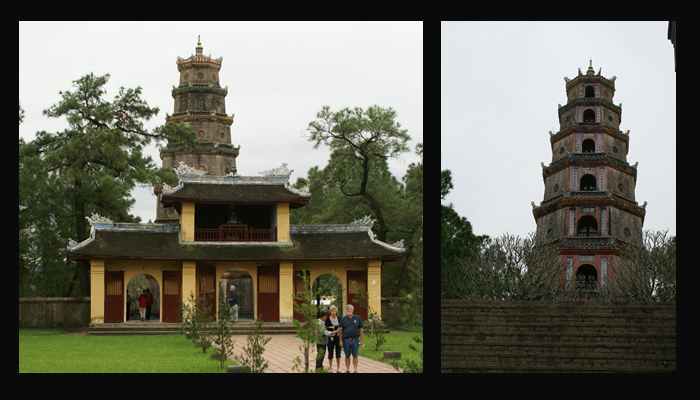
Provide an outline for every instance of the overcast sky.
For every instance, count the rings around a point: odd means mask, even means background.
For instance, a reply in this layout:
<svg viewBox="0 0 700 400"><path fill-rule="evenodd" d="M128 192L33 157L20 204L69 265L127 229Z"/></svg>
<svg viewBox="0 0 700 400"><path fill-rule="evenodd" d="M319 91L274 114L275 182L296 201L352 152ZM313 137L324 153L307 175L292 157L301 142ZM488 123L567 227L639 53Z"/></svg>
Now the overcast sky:
<svg viewBox="0 0 700 400"><path fill-rule="evenodd" d="M564 76L575 78L579 67L584 74L591 58L596 74L601 66L605 77L617 76L614 104L622 103L622 131L630 129L629 163L639 162L635 199L641 204L648 200L644 229L667 229L674 235L676 230L676 81L672 44L667 38L668 22L655 22L442 22L441 57L441 168L451 170L455 187L447 199L459 213L469 219L476 233L495 236L508 232L523 235L536 229L530 202L541 203L545 189L540 162L549 164L552 157L548 131L558 132L557 106L566 103Z"/></svg>
<svg viewBox="0 0 700 400"><path fill-rule="evenodd" d="M286 162L294 171L291 180L304 176L313 165L325 166L329 153L320 147L317 151L306 139L306 127L324 104L334 108L377 105L394 107L398 114L398 119L412 137L411 149L422 140L423 77L422 26L420 22L371 23L367 22L299 23L269 22L218 23L212 22L173 23L153 22L121 23L117 22L71 23L24 22L19 24L19 100L26 113L25 121L20 128L20 136L30 141L38 130L58 131L66 127L65 121L45 118L41 112L59 100L58 91L69 89L72 81L88 73L111 74L108 90L111 99L120 86L143 88L143 96L150 105L160 107L160 114L146 124L149 129L164 123L166 113L173 114L172 86L178 84L177 57L188 57L195 52L197 34L201 35L205 54L224 58L219 81L229 88L226 104L227 114L235 114L232 130L232 143L241 147L237 163L239 175L255 175ZM150 188L138 188L133 192L136 202L131 212L146 222L155 218L155 199ZM389 163L392 173L400 178L416 156L411 152ZM154 145L146 152L161 166L161 160Z"/></svg>

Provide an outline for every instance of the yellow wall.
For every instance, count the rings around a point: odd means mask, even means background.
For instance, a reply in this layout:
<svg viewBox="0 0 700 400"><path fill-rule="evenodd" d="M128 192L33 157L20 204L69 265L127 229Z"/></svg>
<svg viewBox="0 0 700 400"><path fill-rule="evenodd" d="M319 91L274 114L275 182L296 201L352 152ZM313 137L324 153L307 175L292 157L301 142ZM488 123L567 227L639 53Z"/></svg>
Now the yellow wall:
<svg viewBox="0 0 700 400"><path fill-rule="evenodd" d="M280 322L292 322L293 318L294 290L293 275L293 264L290 262L281 262L279 265L279 314Z"/></svg>
<svg viewBox="0 0 700 400"><path fill-rule="evenodd" d="M308 270L310 275L310 281L312 285L318 277L325 274L329 274L334 276L338 279L342 286L342 305L347 304L347 270L365 270L367 266L366 263L358 261L315 261L313 262L307 262L295 263L294 268L295 271ZM342 314L342 309L338 311Z"/></svg>
<svg viewBox="0 0 700 400"><path fill-rule="evenodd" d="M195 204L192 202L183 202L181 207L180 222L181 236L181 240L186 241L194 241L195 213Z"/></svg>
<svg viewBox="0 0 700 400"><path fill-rule="evenodd" d="M105 286L105 266L103 260L90 260L90 272L91 280L90 284L91 302L91 324L100 324L104 323Z"/></svg>
<svg viewBox="0 0 700 400"><path fill-rule="evenodd" d="M277 206L276 216L277 226L277 241L290 241L290 212L289 203L278 203Z"/></svg>
<svg viewBox="0 0 700 400"><path fill-rule="evenodd" d="M182 261L182 300L183 304L189 300L191 294L195 296L197 295L196 290L196 263L193 261Z"/></svg>
<svg viewBox="0 0 700 400"><path fill-rule="evenodd" d="M369 260L367 270L368 288L367 292L368 300L368 305L369 307L368 312L373 312L381 319L381 260Z"/></svg>

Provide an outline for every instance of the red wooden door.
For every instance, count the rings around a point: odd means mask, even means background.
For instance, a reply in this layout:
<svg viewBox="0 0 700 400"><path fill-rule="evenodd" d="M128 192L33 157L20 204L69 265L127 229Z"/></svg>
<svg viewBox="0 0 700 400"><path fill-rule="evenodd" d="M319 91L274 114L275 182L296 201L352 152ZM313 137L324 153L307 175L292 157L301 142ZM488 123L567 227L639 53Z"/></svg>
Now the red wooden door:
<svg viewBox="0 0 700 400"><path fill-rule="evenodd" d="M362 320L367 320L368 316L367 309L367 271L347 271L347 293L348 303L354 305L354 314L358 315Z"/></svg>
<svg viewBox="0 0 700 400"><path fill-rule="evenodd" d="M182 275L181 271L163 271L163 311L162 322L181 322L181 308L182 300L181 289Z"/></svg>
<svg viewBox="0 0 700 400"><path fill-rule="evenodd" d="M104 322L109 323L113 323L124 322L124 271L105 271L105 291Z"/></svg>
<svg viewBox="0 0 700 400"><path fill-rule="evenodd" d="M299 311L297 306L303 302L298 298L303 295L305 280L305 276L308 280L309 275L308 271L294 271L294 314L293 318L301 322L305 321L303 315Z"/></svg>
<svg viewBox="0 0 700 400"><path fill-rule="evenodd" d="M215 267L212 265L203 264L197 266L198 296L198 301L201 307L203 307L204 312L213 320L215 320L216 312L216 286Z"/></svg>
<svg viewBox="0 0 700 400"><path fill-rule="evenodd" d="M258 276L257 280L258 286L258 306L257 304L258 315L257 319L267 322L275 322L279 321L279 265L270 265L268 266L258 266Z"/></svg>

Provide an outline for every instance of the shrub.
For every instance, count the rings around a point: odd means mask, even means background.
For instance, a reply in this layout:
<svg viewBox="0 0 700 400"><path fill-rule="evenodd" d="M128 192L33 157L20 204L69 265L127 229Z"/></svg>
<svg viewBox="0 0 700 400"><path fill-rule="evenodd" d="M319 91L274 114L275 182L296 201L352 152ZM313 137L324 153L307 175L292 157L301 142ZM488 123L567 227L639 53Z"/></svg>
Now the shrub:
<svg viewBox="0 0 700 400"><path fill-rule="evenodd" d="M271 339L271 337L265 336L263 334L261 321L256 321L256 325L254 334L247 337L247 343L243 350L243 354L239 359L242 365L246 366L251 373L263 373L268 366L268 364L263 355L266 345Z"/></svg>

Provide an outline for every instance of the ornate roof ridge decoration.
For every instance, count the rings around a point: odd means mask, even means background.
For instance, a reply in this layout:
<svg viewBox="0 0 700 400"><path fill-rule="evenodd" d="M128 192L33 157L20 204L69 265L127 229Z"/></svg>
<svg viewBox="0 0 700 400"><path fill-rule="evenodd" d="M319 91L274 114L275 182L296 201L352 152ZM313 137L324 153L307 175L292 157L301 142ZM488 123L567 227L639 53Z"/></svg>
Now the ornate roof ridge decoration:
<svg viewBox="0 0 700 400"><path fill-rule="evenodd" d="M370 227L366 225L354 224L304 224L300 225L291 225L290 230L292 234L304 234L327 233L349 233L366 232L370 230Z"/></svg>
<svg viewBox="0 0 700 400"><path fill-rule="evenodd" d="M163 224L157 223L116 223L104 224L100 223L95 225L95 229L101 231L136 231L143 232L166 233L175 233L180 231L179 224L175 223L167 223Z"/></svg>
<svg viewBox="0 0 700 400"><path fill-rule="evenodd" d="M374 225L375 221L370 215L366 215L349 223L352 225L357 225L366 226L370 228Z"/></svg>
<svg viewBox="0 0 700 400"><path fill-rule="evenodd" d="M180 177L193 176L201 176L206 175L207 171L197 169L192 167L188 165L182 161L179 161L177 166L174 169L175 173Z"/></svg>
<svg viewBox="0 0 700 400"><path fill-rule="evenodd" d="M87 216L85 217L89 224L95 226L93 225L100 224L112 224L113 222L111 219L104 217L97 213L93 213L91 216Z"/></svg>
<svg viewBox="0 0 700 400"><path fill-rule="evenodd" d="M177 57L178 70L181 66L189 64L212 64L216 65L220 68L223 58L213 59L210 54L207 56L203 55L203 47L198 36L198 41L195 54L193 54L188 58L184 59L180 57Z"/></svg>
<svg viewBox="0 0 700 400"><path fill-rule="evenodd" d="M400 240L392 244L387 243L376 239L374 232L370 228L367 232L372 242L381 246L387 249L401 253L405 252L405 248L403 246L403 240ZM402 247L397 247L400 245Z"/></svg>
<svg viewBox="0 0 700 400"><path fill-rule="evenodd" d="M268 170L266 170L259 173L263 176L265 176L286 177L287 179L288 180L293 170L289 169L287 165L289 164L285 163L282 163L280 167L275 168Z"/></svg>

